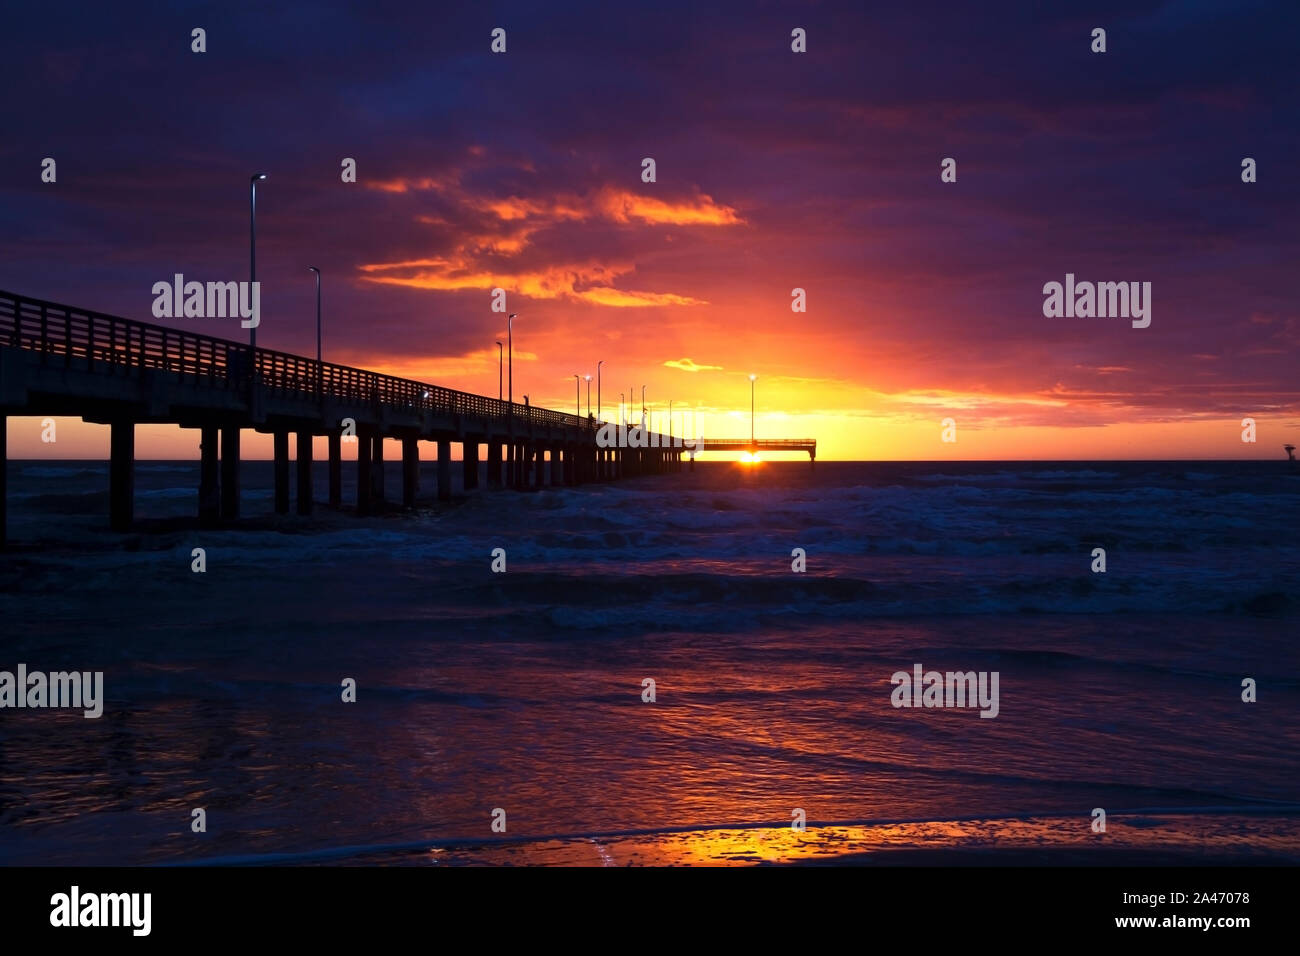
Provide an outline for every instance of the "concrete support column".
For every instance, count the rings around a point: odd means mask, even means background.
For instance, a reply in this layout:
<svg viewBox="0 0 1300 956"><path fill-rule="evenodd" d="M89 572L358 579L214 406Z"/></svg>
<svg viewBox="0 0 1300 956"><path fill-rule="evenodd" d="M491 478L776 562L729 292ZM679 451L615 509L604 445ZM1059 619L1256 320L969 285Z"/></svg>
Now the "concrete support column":
<svg viewBox="0 0 1300 956"><path fill-rule="evenodd" d="M238 520L240 511L240 430L238 426L224 426L221 431L220 493L221 497L221 518L226 522Z"/></svg>
<svg viewBox="0 0 1300 956"><path fill-rule="evenodd" d="M444 502L451 501L451 473L450 440L440 438L437 443L437 492L438 500Z"/></svg>
<svg viewBox="0 0 1300 956"><path fill-rule="evenodd" d="M386 502L386 496L384 476L384 451L382 431L376 428L373 433L372 466L373 477L372 482L372 493L375 500L381 503Z"/></svg>
<svg viewBox="0 0 1300 956"><path fill-rule="evenodd" d="M328 468L329 504L333 507L341 506L342 497L341 492L341 433L331 432L328 437L328 447L329 461Z"/></svg>
<svg viewBox="0 0 1300 956"><path fill-rule="evenodd" d="M312 514L313 502L313 488L312 471L313 457L312 434L308 431L298 431L297 437L296 460L295 464L297 475L297 515L308 516Z"/></svg>
<svg viewBox="0 0 1300 956"><path fill-rule="evenodd" d="M274 460L274 509L276 514L287 514L289 510L290 495L289 490L289 440L288 432L283 430L276 430L273 434Z"/></svg>
<svg viewBox="0 0 1300 956"><path fill-rule="evenodd" d="M7 537L7 416L0 413L0 549L4 548Z"/></svg>
<svg viewBox="0 0 1300 956"><path fill-rule="evenodd" d="M358 431L357 476L357 514L362 515L370 514L372 503L372 481L373 477L371 455L373 444L371 429L367 427L359 427Z"/></svg>
<svg viewBox="0 0 1300 956"><path fill-rule="evenodd" d="M502 483L502 446L500 440L490 440L488 444L487 461L487 483L489 487L499 487Z"/></svg>
<svg viewBox="0 0 1300 956"><path fill-rule="evenodd" d="M415 506L419 483L419 459L418 438L405 435L402 439L402 470L403 504L404 508L411 508Z"/></svg>
<svg viewBox="0 0 1300 956"><path fill-rule="evenodd" d="M214 426L203 426L200 430L200 459L199 516L201 527L211 527L219 523L221 508L219 473L218 427Z"/></svg>
<svg viewBox="0 0 1300 956"><path fill-rule="evenodd" d="M110 498L110 527L116 531L126 531L130 529L133 519L134 471L134 421L120 420L111 423Z"/></svg>
<svg viewBox="0 0 1300 956"><path fill-rule="evenodd" d="M478 488L479 445L477 441L466 440L462 444L463 472L462 488L466 491Z"/></svg>

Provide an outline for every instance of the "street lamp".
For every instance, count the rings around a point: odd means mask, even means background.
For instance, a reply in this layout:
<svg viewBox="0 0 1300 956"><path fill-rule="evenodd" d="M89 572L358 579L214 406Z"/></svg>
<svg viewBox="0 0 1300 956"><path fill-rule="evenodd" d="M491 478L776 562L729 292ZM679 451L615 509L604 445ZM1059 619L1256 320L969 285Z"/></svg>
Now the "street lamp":
<svg viewBox="0 0 1300 956"><path fill-rule="evenodd" d="M600 360L598 364L597 385L598 383L598 407L597 418L600 419L603 417L603 407L601 401L601 392L600 388L601 384L601 379L600 375L601 371L601 367L604 363L604 360Z"/></svg>
<svg viewBox="0 0 1300 956"><path fill-rule="evenodd" d="M673 400L670 400L668 404L669 417L668 426L668 435L671 444L673 422L672 415Z"/></svg>
<svg viewBox="0 0 1300 956"><path fill-rule="evenodd" d="M575 383L575 417L581 420L581 378L578 373L574 373Z"/></svg>
<svg viewBox="0 0 1300 956"><path fill-rule="evenodd" d="M508 342L509 388L509 401L512 406L513 403L513 372L512 349L512 327L513 319L517 317L517 313L511 313L508 318Z"/></svg>
<svg viewBox="0 0 1300 956"><path fill-rule="evenodd" d="M313 265L308 265L307 272L316 272L316 362L320 362L321 358L321 271Z"/></svg>
<svg viewBox="0 0 1300 956"><path fill-rule="evenodd" d="M590 420L590 383L592 379L591 375L586 375L585 380L587 384L587 401L588 417Z"/></svg>
<svg viewBox="0 0 1300 956"><path fill-rule="evenodd" d="M642 404L642 416L644 421L646 413L645 400L645 393L646 385L643 385L641 390Z"/></svg>
<svg viewBox="0 0 1300 956"><path fill-rule="evenodd" d="M498 340L494 342L498 346L499 370L499 391L498 400L500 401L503 397L502 385L503 381L502 371L503 367L502 354L502 343Z"/></svg>
<svg viewBox="0 0 1300 956"><path fill-rule="evenodd" d="M754 435L754 384L757 377L755 374L750 374L749 379L751 383L751 445L755 444Z"/></svg>
<svg viewBox="0 0 1300 956"><path fill-rule="evenodd" d="M322 363L321 307L321 270L317 267L312 266L308 269L315 274L316 284L316 315L317 337L317 392L321 392L321 382L323 370Z"/></svg>
<svg viewBox="0 0 1300 956"><path fill-rule="evenodd" d="M256 282L256 259L255 255L256 241L256 182L267 179L267 173L255 173L250 178L250 297L251 293L252 283ZM256 324L250 328L250 347L256 348Z"/></svg>
<svg viewBox="0 0 1300 956"><path fill-rule="evenodd" d="M619 405L620 415L624 414L623 413L624 403L624 393L620 393L620 401Z"/></svg>

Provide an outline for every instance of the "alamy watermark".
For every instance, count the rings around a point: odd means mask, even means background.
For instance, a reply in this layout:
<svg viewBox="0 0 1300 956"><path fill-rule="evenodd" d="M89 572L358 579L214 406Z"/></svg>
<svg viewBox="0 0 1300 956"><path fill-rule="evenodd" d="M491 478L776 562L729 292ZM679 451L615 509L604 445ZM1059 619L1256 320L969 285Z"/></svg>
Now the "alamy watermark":
<svg viewBox="0 0 1300 956"><path fill-rule="evenodd" d="M599 448L681 448L695 451L701 447L703 439L699 437L690 438L671 434L673 426L670 418L667 433L654 424L652 414L643 413L639 424L632 424L620 414L620 422L603 422L597 430L596 443ZM686 428L686 413L681 416L682 427ZM691 430L694 431L694 415L692 411L691 418Z"/></svg>
<svg viewBox="0 0 1300 956"><path fill-rule="evenodd" d="M1132 328L1147 328L1151 321L1151 282L1075 282L1074 273L1067 273L1064 284L1053 281L1046 283L1042 290L1044 296L1043 315L1050 318L1055 317L1105 318L1109 317L1130 318Z"/></svg>
<svg viewBox="0 0 1300 956"><path fill-rule="evenodd" d="M151 935L151 893L82 893L77 885L73 885L68 893L57 893L51 896L50 925L57 928L100 927L130 927L134 936L141 937Z"/></svg>
<svg viewBox="0 0 1300 956"><path fill-rule="evenodd" d="M0 708L82 708L86 719L100 718L103 711L103 672L28 672L26 664L18 663L16 672L0 671Z"/></svg>
<svg viewBox="0 0 1300 956"><path fill-rule="evenodd" d="M891 694L891 703L894 708L930 707L980 707L980 718L996 718L999 712L999 672L955 672L923 671L922 664L916 663L911 673L904 671L894 672L890 681L895 687Z"/></svg>
<svg viewBox="0 0 1300 956"><path fill-rule="evenodd" d="M155 297L152 308L154 318L216 318L239 317L241 328L256 328L260 323L260 282L185 282L183 274L176 273L172 283L160 281L153 284L152 293Z"/></svg>

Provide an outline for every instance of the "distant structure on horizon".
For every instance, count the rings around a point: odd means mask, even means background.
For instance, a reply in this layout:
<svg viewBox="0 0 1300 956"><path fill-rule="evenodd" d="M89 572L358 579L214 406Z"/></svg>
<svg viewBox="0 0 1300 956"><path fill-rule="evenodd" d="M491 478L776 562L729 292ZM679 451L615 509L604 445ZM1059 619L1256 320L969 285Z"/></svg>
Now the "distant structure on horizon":
<svg viewBox="0 0 1300 956"><path fill-rule="evenodd" d="M1292 462L1296 461L1294 451L1295 453L1296 446L1289 444L1284 445L1284 450L1288 453L1288 457Z"/></svg>

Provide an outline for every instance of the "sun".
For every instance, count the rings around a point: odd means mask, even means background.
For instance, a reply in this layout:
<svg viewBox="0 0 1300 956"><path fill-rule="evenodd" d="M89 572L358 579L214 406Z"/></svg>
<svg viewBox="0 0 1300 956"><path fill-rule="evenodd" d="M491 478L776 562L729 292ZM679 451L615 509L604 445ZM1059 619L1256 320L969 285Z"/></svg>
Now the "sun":
<svg viewBox="0 0 1300 956"><path fill-rule="evenodd" d="M742 452L739 461L741 464L748 465L755 465L761 463L761 459L757 453Z"/></svg>

